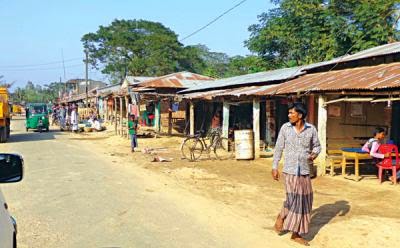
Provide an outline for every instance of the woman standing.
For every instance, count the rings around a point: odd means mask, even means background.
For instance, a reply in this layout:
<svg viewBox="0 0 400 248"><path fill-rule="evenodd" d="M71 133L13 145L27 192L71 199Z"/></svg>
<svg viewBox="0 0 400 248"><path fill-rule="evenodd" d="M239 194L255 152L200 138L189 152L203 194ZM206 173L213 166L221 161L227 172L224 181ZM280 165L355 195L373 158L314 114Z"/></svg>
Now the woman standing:
<svg viewBox="0 0 400 248"><path fill-rule="evenodd" d="M78 132L78 121L77 106L73 105L72 108L71 115L71 119L72 131L77 132Z"/></svg>

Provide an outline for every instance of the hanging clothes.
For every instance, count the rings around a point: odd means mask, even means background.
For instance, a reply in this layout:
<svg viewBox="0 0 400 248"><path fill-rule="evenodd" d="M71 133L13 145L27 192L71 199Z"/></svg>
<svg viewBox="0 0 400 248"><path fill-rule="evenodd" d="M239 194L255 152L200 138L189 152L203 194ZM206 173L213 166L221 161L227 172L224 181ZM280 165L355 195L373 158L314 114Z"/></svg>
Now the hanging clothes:
<svg viewBox="0 0 400 248"><path fill-rule="evenodd" d="M132 101L133 106L134 105L139 105L140 103L140 97L139 93L135 92L131 92L129 93Z"/></svg>
<svg viewBox="0 0 400 248"><path fill-rule="evenodd" d="M131 114L131 112L132 106L131 108L132 104L128 104L128 114Z"/></svg>
<svg viewBox="0 0 400 248"><path fill-rule="evenodd" d="M135 115L137 118L139 115L139 110L138 105L130 104L129 108L129 112L131 115Z"/></svg>
<svg viewBox="0 0 400 248"><path fill-rule="evenodd" d="M179 109L179 102L176 102L172 103L172 112L177 112Z"/></svg>

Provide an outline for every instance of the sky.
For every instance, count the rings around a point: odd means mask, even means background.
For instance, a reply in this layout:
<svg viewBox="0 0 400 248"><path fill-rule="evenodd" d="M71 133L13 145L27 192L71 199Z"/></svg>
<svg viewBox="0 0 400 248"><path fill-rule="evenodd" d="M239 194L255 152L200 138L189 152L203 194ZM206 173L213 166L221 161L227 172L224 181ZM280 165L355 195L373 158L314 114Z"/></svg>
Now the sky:
<svg viewBox="0 0 400 248"><path fill-rule="evenodd" d="M0 75L3 81L10 82L15 82L13 88L24 86L28 80L41 85L57 81L85 77L85 67L83 61L84 54L82 44L80 40L84 34L97 31L100 25L107 26L115 19L140 19L159 22L177 33L180 39L199 29L224 12L240 2L240 0L99 0L0 0L0 29L2 33L0 40ZM246 55L251 53L244 46L244 41L249 38L248 26L258 23L258 15L273 7L269 0L248 0L205 29L190 38L183 41L184 45L204 44L213 52L223 52L231 56L236 55ZM88 78L107 81L104 75L94 69L90 69ZM63 59L65 68L65 75L63 67Z"/></svg>

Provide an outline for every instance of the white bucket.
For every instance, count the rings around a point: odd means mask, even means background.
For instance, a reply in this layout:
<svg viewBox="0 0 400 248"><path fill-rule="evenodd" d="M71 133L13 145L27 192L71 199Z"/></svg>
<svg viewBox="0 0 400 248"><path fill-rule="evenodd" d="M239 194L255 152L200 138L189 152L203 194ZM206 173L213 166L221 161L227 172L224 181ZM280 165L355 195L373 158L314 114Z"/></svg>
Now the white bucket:
<svg viewBox="0 0 400 248"><path fill-rule="evenodd" d="M236 130L234 131L235 143L235 155L236 159L240 160L241 159L254 159L254 139L253 130L249 129L247 130Z"/></svg>

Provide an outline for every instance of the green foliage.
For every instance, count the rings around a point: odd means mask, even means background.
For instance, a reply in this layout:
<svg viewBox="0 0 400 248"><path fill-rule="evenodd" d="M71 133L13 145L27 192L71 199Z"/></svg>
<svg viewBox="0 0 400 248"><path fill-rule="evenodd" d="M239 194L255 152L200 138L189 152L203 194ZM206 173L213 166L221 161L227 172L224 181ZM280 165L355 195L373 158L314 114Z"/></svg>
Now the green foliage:
<svg viewBox="0 0 400 248"><path fill-rule="evenodd" d="M184 46L179 42L175 33L166 27L159 23L142 20L115 20L108 27L100 26L96 33L88 33L83 36L82 41L85 48L88 49L90 62L93 67L98 68L103 67L102 72L108 75L111 81L115 83L120 82L125 75L144 76L159 76L179 71L189 71L217 78L244 74L244 73L262 70L265 66L261 61L252 57L238 57L230 58L226 53L211 52L205 45Z"/></svg>
<svg viewBox="0 0 400 248"><path fill-rule="evenodd" d="M248 27L251 34L250 38L245 42L248 48L262 57L271 67L275 68L307 64L326 60L343 55L348 51L355 52L376 46L399 40L398 20L399 14L399 0L278 0L273 1L278 7L260 15L259 19L260 23Z"/></svg>
<svg viewBox="0 0 400 248"><path fill-rule="evenodd" d="M39 85L35 85L30 81L28 81L25 87L17 87L11 95L12 101L17 102L25 102L34 103L47 102L54 101L59 95L59 91L62 91L65 83L55 82L43 86Z"/></svg>
<svg viewBox="0 0 400 248"><path fill-rule="evenodd" d="M0 87L11 88L12 86L15 82L7 83L5 79L4 81L4 76L2 75L0 75Z"/></svg>
<svg viewBox="0 0 400 248"><path fill-rule="evenodd" d="M265 71L268 66L266 62L261 58L257 56L252 55L250 56L245 56L247 57L240 56L236 56L231 58L228 66L228 70L225 75L227 77L247 74Z"/></svg>
<svg viewBox="0 0 400 248"><path fill-rule="evenodd" d="M191 71L199 73L208 76L216 78L230 77L235 76L264 71L268 68L267 64L260 57L254 56L239 56L229 57L226 53L214 52L210 51L205 45L190 46L191 51L191 55L188 59L192 62Z"/></svg>
<svg viewBox="0 0 400 248"><path fill-rule="evenodd" d="M182 58L183 46L177 39L177 35L172 31L159 23L142 20L115 20L108 27L100 26L96 33L89 33L84 35L82 39L85 48L89 50L90 61L93 66L97 68L102 65L104 66L102 72L113 76L122 79L126 73L130 75L141 76L157 76L175 72L182 66L179 63Z"/></svg>

